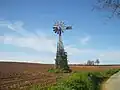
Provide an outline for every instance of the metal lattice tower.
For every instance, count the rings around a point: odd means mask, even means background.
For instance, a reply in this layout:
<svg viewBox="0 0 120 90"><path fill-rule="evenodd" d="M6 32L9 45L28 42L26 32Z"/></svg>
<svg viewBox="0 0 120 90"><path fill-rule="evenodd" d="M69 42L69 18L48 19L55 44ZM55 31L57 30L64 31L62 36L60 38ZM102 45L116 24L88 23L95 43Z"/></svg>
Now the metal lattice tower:
<svg viewBox="0 0 120 90"><path fill-rule="evenodd" d="M65 69L69 69L67 59L67 52L65 52L64 47L62 40L62 33L66 30L72 29L72 27L71 26L67 26L63 23L65 22L56 22L53 27L53 31L59 35L59 39L57 45L57 51L56 55L55 64L56 68Z"/></svg>

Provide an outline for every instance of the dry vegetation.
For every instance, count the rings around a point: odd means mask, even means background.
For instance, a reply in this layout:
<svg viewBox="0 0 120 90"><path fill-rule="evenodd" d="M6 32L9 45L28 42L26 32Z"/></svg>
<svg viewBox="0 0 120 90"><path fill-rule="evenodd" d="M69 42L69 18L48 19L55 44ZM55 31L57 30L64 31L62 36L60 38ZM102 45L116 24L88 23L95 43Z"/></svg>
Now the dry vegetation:
<svg viewBox="0 0 120 90"><path fill-rule="evenodd" d="M25 63L21 63L5 62L0 62L0 90L11 90L19 88L19 89L23 89L34 84L39 84L43 86L45 86L53 84L56 82L56 78L57 78L62 74L49 73L48 70L49 69L53 67L54 67L54 65L46 64L39 64ZM120 68L120 66L70 66L73 71L101 71L112 68Z"/></svg>

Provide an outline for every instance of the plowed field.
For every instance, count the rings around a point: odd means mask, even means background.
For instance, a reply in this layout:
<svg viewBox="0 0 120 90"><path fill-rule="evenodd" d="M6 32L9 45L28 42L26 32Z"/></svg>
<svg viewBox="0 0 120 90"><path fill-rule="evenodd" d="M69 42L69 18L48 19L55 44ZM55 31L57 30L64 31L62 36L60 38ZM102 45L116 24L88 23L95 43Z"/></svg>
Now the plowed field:
<svg viewBox="0 0 120 90"><path fill-rule="evenodd" d="M17 90L21 90L27 88L27 87L32 85L34 84L38 84L42 86L45 86L53 84L56 82L56 78L57 78L62 74L49 73L48 70L49 69L53 67L54 67L54 65L46 64L38 64L26 63L22 63L6 62L0 62L0 90L12 90L10 89L15 90L13 89ZM120 66L70 66L73 71L100 71L112 68L120 68Z"/></svg>

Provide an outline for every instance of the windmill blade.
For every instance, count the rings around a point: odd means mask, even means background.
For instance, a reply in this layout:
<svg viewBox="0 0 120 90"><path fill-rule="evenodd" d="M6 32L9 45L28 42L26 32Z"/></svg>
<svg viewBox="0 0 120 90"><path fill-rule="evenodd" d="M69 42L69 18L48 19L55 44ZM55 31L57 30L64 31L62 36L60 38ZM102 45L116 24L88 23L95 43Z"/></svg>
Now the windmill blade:
<svg viewBox="0 0 120 90"><path fill-rule="evenodd" d="M61 26L64 26L64 22L62 20L60 23Z"/></svg>
<svg viewBox="0 0 120 90"><path fill-rule="evenodd" d="M54 24L54 27L60 26L58 24Z"/></svg>
<svg viewBox="0 0 120 90"><path fill-rule="evenodd" d="M54 26L53 29L53 30L56 34L58 31L58 27Z"/></svg>
<svg viewBox="0 0 120 90"><path fill-rule="evenodd" d="M54 31L56 28L56 26L53 26Z"/></svg>
<svg viewBox="0 0 120 90"><path fill-rule="evenodd" d="M54 26L53 28L54 30L58 30L58 26Z"/></svg>
<svg viewBox="0 0 120 90"><path fill-rule="evenodd" d="M57 33L57 31L54 32Z"/></svg>
<svg viewBox="0 0 120 90"><path fill-rule="evenodd" d="M57 31L57 34L59 34L59 31Z"/></svg>

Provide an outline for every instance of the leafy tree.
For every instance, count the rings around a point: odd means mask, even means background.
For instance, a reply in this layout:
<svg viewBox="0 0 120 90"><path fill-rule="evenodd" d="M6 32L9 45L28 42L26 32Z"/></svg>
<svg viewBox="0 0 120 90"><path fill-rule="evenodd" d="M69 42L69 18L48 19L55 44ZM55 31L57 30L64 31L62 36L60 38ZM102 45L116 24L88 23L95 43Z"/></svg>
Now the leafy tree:
<svg viewBox="0 0 120 90"><path fill-rule="evenodd" d="M100 63L99 59L96 59L95 63L98 65Z"/></svg>
<svg viewBox="0 0 120 90"><path fill-rule="evenodd" d="M87 63L87 65L94 65L94 61L88 60Z"/></svg>
<svg viewBox="0 0 120 90"><path fill-rule="evenodd" d="M89 59L87 62L87 65L90 65L91 61Z"/></svg>
<svg viewBox="0 0 120 90"><path fill-rule="evenodd" d="M91 61L91 65L94 65L94 61Z"/></svg>

